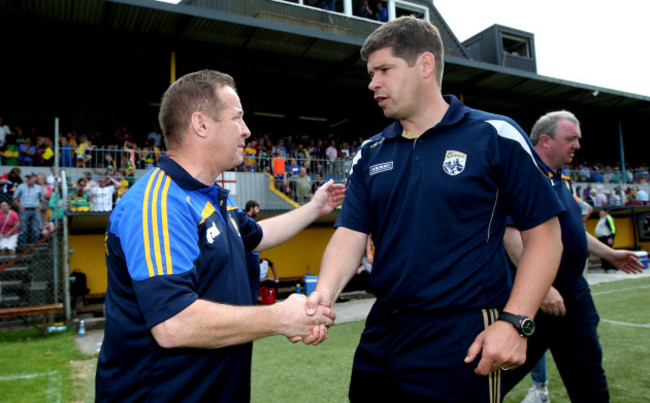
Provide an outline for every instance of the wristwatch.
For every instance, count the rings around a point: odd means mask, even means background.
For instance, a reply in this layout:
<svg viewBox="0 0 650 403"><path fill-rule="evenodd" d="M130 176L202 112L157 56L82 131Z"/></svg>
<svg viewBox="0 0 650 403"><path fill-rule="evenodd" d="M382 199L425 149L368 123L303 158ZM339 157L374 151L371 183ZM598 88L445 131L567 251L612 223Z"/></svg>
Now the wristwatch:
<svg viewBox="0 0 650 403"><path fill-rule="evenodd" d="M533 335L535 331L535 323L533 319L529 317L521 315L517 315L506 311L502 311L499 316L497 320L501 320L512 324L522 337L529 337Z"/></svg>

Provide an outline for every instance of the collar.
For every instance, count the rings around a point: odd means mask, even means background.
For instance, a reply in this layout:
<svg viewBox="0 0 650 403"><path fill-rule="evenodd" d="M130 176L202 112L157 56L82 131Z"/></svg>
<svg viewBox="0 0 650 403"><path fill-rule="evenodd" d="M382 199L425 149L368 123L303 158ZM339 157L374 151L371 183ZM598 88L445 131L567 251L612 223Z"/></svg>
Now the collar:
<svg viewBox="0 0 650 403"><path fill-rule="evenodd" d="M208 186L199 181L189 174L185 169L172 159L165 155L162 155L158 165L172 180L182 188L190 191L201 190L208 190L212 188L218 189L219 193L225 192L226 196L228 194L228 190L220 188L217 184Z"/></svg>
<svg viewBox="0 0 650 403"><path fill-rule="evenodd" d="M454 125L461 121L470 112L470 108L461 103L454 95L444 95L443 99L449 104L449 108L441 120L434 128ZM395 120L391 125L386 128L382 134L382 136L388 139L401 136L404 130L399 120Z"/></svg>

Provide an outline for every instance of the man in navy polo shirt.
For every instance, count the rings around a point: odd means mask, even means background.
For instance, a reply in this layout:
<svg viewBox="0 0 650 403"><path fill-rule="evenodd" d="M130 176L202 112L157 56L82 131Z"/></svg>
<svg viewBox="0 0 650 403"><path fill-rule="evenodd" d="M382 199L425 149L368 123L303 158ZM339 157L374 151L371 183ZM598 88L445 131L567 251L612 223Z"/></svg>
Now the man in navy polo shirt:
<svg viewBox="0 0 650 403"><path fill-rule="evenodd" d="M385 115L396 120L381 133L365 141L355 156L346 188L346 197L336 230L324 254L316 290L309 298L308 307L313 310L319 304L330 308L362 259L369 233L375 243L374 266L366 287L377 296L355 356L350 389L350 401L384 401L395 396L405 401L454 401L489 402L500 401L500 371L521 365L525 361L526 337L533 329L532 317L555 276L561 254L560 229L556 216L564 211L549 182L535 162L533 146L521 128L507 117L470 109L453 96L441 95L444 47L439 32L429 21L403 16L379 27L366 41L360 53L372 78L369 87ZM520 276L511 290L503 240L508 215L525 229L526 238ZM309 336L303 342L320 341Z"/></svg>
<svg viewBox="0 0 650 403"><path fill-rule="evenodd" d="M106 235L106 259L108 270L105 335L98 361L96 384L96 401L245 402L250 400L250 381L252 340L271 335L326 337L331 314L325 307L312 317L305 314L306 297L297 294L273 306L253 307L245 254L247 250L264 250L287 240L320 216L328 213L342 202L345 187L328 182L319 189L310 203L286 214L257 223L236 206L226 190L214 183L221 173L242 163L246 137L250 136L232 77L216 71L204 70L184 76L170 86L163 97L159 117L168 153L124 195L111 214Z"/></svg>
<svg viewBox="0 0 650 403"><path fill-rule="evenodd" d="M582 275L589 252L604 259L628 273L641 273L643 267L633 252L625 250L614 250L585 231L581 207L575 200L573 186L569 176L562 167L572 162L575 153L580 147L581 132L579 120L569 111L554 111L540 117L531 130L531 140L539 157L539 163L546 171L553 184L554 189L566 209L566 213L559 217L562 232L563 254L557 275L535 318L537 325L536 334L530 337L527 349L527 360L524 365L503 375L503 388L506 393L521 380L538 363L549 347L572 402L609 402L609 395L607 382L602 364L602 353L598 338L597 327L599 320L586 280ZM505 237L505 243L508 254L515 265L519 263L522 247L522 238L516 228L508 225ZM533 385L529 392L530 401L548 401L548 394L545 389L544 380L533 377ZM545 365L540 372L545 373Z"/></svg>

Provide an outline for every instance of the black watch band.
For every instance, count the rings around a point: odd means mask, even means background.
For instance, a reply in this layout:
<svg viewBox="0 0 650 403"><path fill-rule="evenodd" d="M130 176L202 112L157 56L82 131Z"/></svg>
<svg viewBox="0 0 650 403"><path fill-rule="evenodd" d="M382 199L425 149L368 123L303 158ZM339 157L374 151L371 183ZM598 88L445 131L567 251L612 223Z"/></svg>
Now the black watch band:
<svg viewBox="0 0 650 403"><path fill-rule="evenodd" d="M529 337L533 335L535 331L535 323L533 319L529 317L521 315L517 315L506 311L502 311L499 316L497 320L501 320L512 324L522 337Z"/></svg>

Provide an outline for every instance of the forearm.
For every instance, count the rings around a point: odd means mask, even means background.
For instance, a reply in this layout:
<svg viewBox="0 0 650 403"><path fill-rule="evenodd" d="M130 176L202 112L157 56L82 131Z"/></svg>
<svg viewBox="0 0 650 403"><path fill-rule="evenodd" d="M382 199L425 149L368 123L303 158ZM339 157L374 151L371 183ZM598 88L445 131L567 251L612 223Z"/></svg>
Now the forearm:
<svg viewBox="0 0 650 403"><path fill-rule="evenodd" d="M522 233L523 249L512 292L504 310L514 313L533 317L537 311L543 299L547 294L556 276L562 252L561 232L558 220L554 218L534 228Z"/></svg>
<svg viewBox="0 0 650 403"><path fill-rule="evenodd" d="M511 226L507 226L506 231L504 237L504 242L507 254L510 259L515 266L518 266L522 254L523 248L523 244L520 232L515 228Z"/></svg>
<svg viewBox="0 0 650 403"><path fill-rule="evenodd" d="M316 289L330 301L333 302L338 298L345 286L355 274L361 260L365 252L368 235L363 233L351 230L343 227L339 227L330 240L327 246L322 259L319 272L319 277Z"/></svg>
<svg viewBox="0 0 650 403"><path fill-rule="evenodd" d="M586 233L587 237L588 249L590 253L595 255L600 258L608 259L610 255L615 250L603 243L589 233Z"/></svg>
<svg viewBox="0 0 650 403"><path fill-rule="evenodd" d="M187 347L212 349L249 342L263 337L282 334L289 337L297 335L308 334L313 326L319 325L318 318L309 318L310 323L303 328L299 328L299 321L304 319L304 299L300 306L292 308L291 304L300 303L297 299L267 306L232 306L199 299L173 317L153 327L151 331L157 342L164 348L174 348Z"/></svg>
<svg viewBox="0 0 650 403"><path fill-rule="evenodd" d="M264 234L263 238L255 249L257 252L265 250L278 245L293 237L319 217L319 209L315 204L310 202L298 208L287 213L270 218L259 222Z"/></svg>

